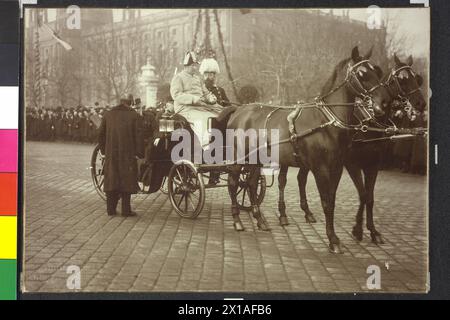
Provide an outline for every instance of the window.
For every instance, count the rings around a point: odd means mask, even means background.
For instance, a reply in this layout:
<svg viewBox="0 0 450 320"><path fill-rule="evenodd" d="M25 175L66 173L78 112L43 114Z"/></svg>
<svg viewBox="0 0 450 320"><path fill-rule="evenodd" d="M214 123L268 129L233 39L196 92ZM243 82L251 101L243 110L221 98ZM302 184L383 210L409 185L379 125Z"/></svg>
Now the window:
<svg viewBox="0 0 450 320"><path fill-rule="evenodd" d="M172 30L172 34L174 37L177 33L177 30L178 29L174 28Z"/></svg>
<svg viewBox="0 0 450 320"><path fill-rule="evenodd" d="M178 56L178 50L177 46L178 46L177 42L174 42L172 48L172 58L173 64L177 64Z"/></svg>

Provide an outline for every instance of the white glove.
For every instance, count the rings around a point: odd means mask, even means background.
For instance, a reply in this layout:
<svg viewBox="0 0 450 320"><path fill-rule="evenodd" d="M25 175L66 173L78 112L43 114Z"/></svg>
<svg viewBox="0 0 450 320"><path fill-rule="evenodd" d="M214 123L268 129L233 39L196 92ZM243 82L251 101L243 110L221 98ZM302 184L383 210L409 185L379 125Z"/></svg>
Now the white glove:
<svg viewBox="0 0 450 320"><path fill-rule="evenodd" d="M217 99L215 95L211 93L208 93L205 98L206 102L211 105L216 103L217 101Z"/></svg>

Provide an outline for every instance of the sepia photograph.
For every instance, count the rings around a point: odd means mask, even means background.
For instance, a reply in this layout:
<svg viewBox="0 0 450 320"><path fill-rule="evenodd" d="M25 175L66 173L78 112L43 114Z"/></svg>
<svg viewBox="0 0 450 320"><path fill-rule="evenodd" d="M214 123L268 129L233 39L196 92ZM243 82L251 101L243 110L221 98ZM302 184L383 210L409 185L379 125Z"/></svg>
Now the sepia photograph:
<svg viewBox="0 0 450 320"><path fill-rule="evenodd" d="M23 228L21 291L28 293L98 292L187 293L193 292L276 293L425 293L429 292L428 135L430 39L430 8L383 8L379 7L320 9L220 8L146 9L81 8L74 5L62 8L24 7L22 81L24 102Z"/></svg>

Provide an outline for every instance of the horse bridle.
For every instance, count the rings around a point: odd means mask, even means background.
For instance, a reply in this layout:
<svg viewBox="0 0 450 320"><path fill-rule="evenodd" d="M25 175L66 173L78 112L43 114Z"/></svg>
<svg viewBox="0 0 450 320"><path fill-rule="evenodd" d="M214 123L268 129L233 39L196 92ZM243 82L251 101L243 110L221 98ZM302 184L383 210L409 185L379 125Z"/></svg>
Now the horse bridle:
<svg viewBox="0 0 450 320"><path fill-rule="evenodd" d="M355 69L362 65L362 64L366 63L369 65L370 69L374 70L374 68L370 63L370 61L366 59L359 62L351 66L347 69L347 75L345 80L343 81L347 81L350 86L350 87L356 94L357 95L367 99L367 97L371 99L371 95L374 91L383 86L383 82L380 82L369 89L366 89L362 84L356 73ZM355 88L354 84L352 83L351 79L354 79L359 88Z"/></svg>
<svg viewBox="0 0 450 320"><path fill-rule="evenodd" d="M403 110L409 114L413 111L415 111L409 99L412 95L416 93L421 91L420 86L406 93L400 84L398 77L401 71L405 70L409 71L413 76L415 75L414 71L410 65L406 65L392 70L384 84L392 94L391 84L393 81L397 91L397 93L391 95L395 97L393 103L396 107L403 108Z"/></svg>
<svg viewBox="0 0 450 320"><path fill-rule="evenodd" d="M393 70L389 75L388 79L386 80L385 85L389 88L392 81L394 81L398 91L397 97L402 98L407 98L411 96L413 94L421 90L419 85L417 88L407 92L404 91L399 82L398 76L401 71L406 70L410 71L412 75L415 75L414 71L411 66L406 65Z"/></svg>
<svg viewBox="0 0 450 320"><path fill-rule="evenodd" d="M326 94L315 98L315 103L325 115L328 120L327 124L332 124L340 128L350 130L361 131L366 132L368 127L365 123L374 119L372 94L378 89L384 86L384 83L380 82L368 89L364 87L359 78L356 71L358 67L364 64L368 64L370 69L375 70L368 59L364 59L352 65L349 64L347 70L345 79L336 87ZM363 119L358 119L360 123L357 125L346 124L337 117L331 109L332 106L344 106L358 108L364 113ZM349 88L362 100L349 103L327 104L322 100L345 86L348 84Z"/></svg>
<svg viewBox="0 0 450 320"><path fill-rule="evenodd" d="M363 64L366 63L369 65L372 70L374 69L369 60L365 59L358 62L353 65L348 65L345 79L338 86L331 90L327 93L321 96L315 98L316 101L321 101L325 98L329 96L337 91L347 84L354 92L358 96L362 98L366 101L371 100L371 94L376 90L384 85L382 82L380 82L369 89L367 89L363 86L356 73L355 69L356 69ZM348 104L339 104L343 106L346 105L355 105L352 103ZM357 88L352 81L353 79L357 83Z"/></svg>

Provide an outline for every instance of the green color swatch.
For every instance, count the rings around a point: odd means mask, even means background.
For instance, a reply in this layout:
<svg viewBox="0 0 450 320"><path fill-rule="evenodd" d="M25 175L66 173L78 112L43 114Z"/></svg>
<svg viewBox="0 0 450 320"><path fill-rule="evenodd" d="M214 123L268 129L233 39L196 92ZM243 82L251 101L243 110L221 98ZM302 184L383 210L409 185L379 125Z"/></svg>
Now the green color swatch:
<svg viewBox="0 0 450 320"><path fill-rule="evenodd" d="M17 264L16 260L0 260L0 300L16 300L16 290L17 268Z"/></svg>

